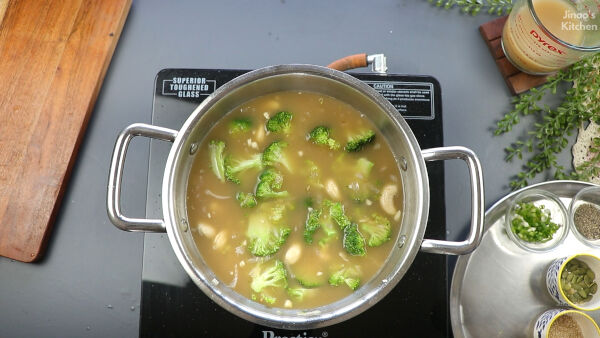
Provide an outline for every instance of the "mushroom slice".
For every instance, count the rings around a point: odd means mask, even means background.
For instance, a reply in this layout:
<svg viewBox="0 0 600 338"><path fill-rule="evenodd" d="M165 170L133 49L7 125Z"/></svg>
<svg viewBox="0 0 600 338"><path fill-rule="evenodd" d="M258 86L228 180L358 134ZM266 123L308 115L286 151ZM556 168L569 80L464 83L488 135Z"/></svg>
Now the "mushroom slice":
<svg viewBox="0 0 600 338"><path fill-rule="evenodd" d="M298 243L294 243L287 251L284 260L286 264L291 265L295 263L299 260L302 251L301 247Z"/></svg>
<svg viewBox="0 0 600 338"><path fill-rule="evenodd" d="M398 192L398 186L389 184L383 187L381 194L380 201L380 205L384 212L390 215L396 215L397 210L394 204L394 197Z"/></svg>
<svg viewBox="0 0 600 338"><path fill-rule="evenodd" d="M326 186L326 190L330 197L335 200L340 200L341 198L340 192L338 187L334 180L332 179L328 179L325 186Z"/></svg>
<svg viewBox="0 0 600 338"><path fill-rule="evenodd" d="M213 241L213 248L214 250L218 250L222 249L225 245L227 241L227 232L226 230L222 230L216 235Z"/></svg>
<svg viewBox="0 0 600 338"><path fill-rule="evenodd" d="M203 223L198 223L197 228L199 233L204 236L209 238L213 238L215 235L215 229L211 226L207 224Z"/></svg>

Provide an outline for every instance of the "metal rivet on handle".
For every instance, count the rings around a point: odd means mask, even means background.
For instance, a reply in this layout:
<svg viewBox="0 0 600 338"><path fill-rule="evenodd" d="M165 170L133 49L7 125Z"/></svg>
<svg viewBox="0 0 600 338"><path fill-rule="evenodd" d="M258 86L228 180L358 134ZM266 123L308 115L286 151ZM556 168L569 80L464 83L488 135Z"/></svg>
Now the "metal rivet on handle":
<svg viewBox="0 0 600 338"><path fill-rule="evenodd" d="M183 232L187 232L189 228L188 223L186 219L182 218L180 222L180 227Z"/></svg>
<svg viewBox="0 0 600 338"><path fill-rule="evenodd" d="M400 159L400 166L403 171L406 171L407 169L407 161L405 157L403 155Z"/></svg>
<svg viewBox="0 0 600 338"><path fill-rule="evenodd" d="M193 155L197 152L198 148L198 144L197 143L193 143L190 145L190 149L189 151L190 155Z"/></svg>
<svg viewBox="0 0 600 338"><path fill-rule="evenodd" d="M406 240L407 237L405 235L401 235L397 242L397 246L398 248L402 248L405 244Z"/></svg>

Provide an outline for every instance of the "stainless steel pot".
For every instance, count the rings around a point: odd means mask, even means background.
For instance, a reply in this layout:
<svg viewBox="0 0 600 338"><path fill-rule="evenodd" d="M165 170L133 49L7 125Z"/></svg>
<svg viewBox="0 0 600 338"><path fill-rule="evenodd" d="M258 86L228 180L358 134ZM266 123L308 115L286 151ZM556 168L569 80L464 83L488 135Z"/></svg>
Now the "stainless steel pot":
<svg viewBox="0 0 600 338"><path fill-rule="evenodd" d="M252 322L278 328L293 329L314 328L333 324L350 318L366 310L387 294L405 274L419 250L424 252L455 255L471 253L481 241L484 212L483 180L479 160L471 150L463 147L449 147L421 150L412 132L402 117L389 102L372 88L351 76L339 71L313 65L282 65L263 68L245 74L225 84L201 103L178 131L145 124L133 124L123 130L116 142L109 174L107 205L109 218L119 228L126 231L167 232L170 242L179 261L192 280L214 301L229 311ZM189 173L198 145L214 124L234 107L255 97L282 90L297 90L317 92L340 99L366 114L379 129L390 145L401 175L403 186L403 219L393 250L383 266L374 277L351 295L334 303L307 310L271 308L252 301L237 293L219 281L201 256L192 237L187 218L186 205L186 190ZM461 159L467 163L471 182L471 222L468 239L458 242L423 239L429 211L429 189L425 161L442 160ZM134 136L143 136L173 142L166 164L162 188L162 201L163 219L141 219L125 217L121 212L120 201L122 172L128 145Z"/></svg>

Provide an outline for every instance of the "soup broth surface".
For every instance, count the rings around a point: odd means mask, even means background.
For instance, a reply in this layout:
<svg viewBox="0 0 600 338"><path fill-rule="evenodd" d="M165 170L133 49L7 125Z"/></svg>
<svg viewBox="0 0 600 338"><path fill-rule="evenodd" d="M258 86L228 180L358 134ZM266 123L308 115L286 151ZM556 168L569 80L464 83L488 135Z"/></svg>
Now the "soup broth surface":
<svg viewBox="0 0 600 338"><path fill-rule="evenodd" d="M402 220L402 183L396 162L385 139L369 120L353 107L334 98L313 92L284 91L265 95L251 100L232 110L211 129L201 143L190 172L187 190L187 212L194 239L200 252L219 280L246 297L269 306L291 308L311 308L331 303L355 292L354 288L364 284L379 270L393 247ZM274 141L287 142L281 156L288 166L276 163L235 173L240 184L227 180L221 181L215 173L210 148L210 141L223 141L225 145L224 155L230 162L256 158ZM266 256L255 256L250 251L249 223L258 221L270 226L267 231L278 231L284 228L289 229L289 234L276 253ZM256 193L259 176L270 167L283 177L279 191L287 191L287 196L256 199L256 206L244 209L236 197L240 193ZM331 205L342 204L344 212L364 239L365 255L352 255L344 245L344 231L331 215ZM277 286L265 286L258 293L254 280L268 269L273 268L282 264L286 272L285 283L277 282ZM365 225L379 225L387 220L392 228L388 240L377 246L370 246L370 232L365 231ZM267 121L281 111L292 113L291 126L288 132L269 132L266 127ZM330 138L340 144L337 148L311 142L307 135L317 126L330 127ZM347 152L345 146L349 139L367 130L375 132L375 138L356 152ZM308 243L304 235L308 214L311 210L320 211L319 226L312 236L312 243ZM235 119L244 119L251 126L247 131L230 132L231 125ZM332 276L343 269L348 279L336 280ZM273 220L274 212L279 215L277 220Z"/></svg>

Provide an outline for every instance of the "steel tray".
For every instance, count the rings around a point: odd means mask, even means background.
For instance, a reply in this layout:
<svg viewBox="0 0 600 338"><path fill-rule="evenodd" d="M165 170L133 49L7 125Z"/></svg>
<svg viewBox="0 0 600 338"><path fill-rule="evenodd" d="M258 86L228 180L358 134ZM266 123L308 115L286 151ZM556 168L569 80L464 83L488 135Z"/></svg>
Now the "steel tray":
<svg viewBox="0 0 600 338"><path fill-rule="evenodd" d="M557 306L547 291L545 283L545 273L548 266L553 259L567 255L584 252L600 255L600 250L592 248L579 241L570 230L563 243L551 251L540 253L532 253L519 248L506 234L504 229L504 215L513 197L524 190L535 188L546 190L558 195L567 208L575 194L580 190L593 184L574 181L552 181L534 185L512 193L501 199L486 212L485 221L484 236L479 247L472 253L458 258L452 280L450 299L451 320L454 337L532 337L532 324L541 313L550 308ZM600 323L600 311L588 312L596 321Z"/></svg>

